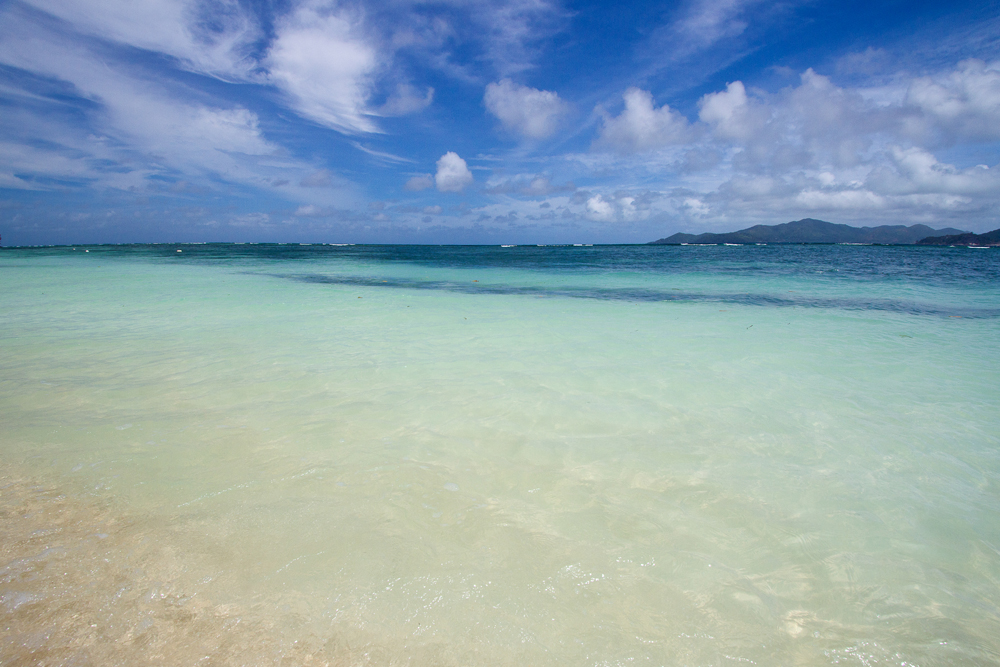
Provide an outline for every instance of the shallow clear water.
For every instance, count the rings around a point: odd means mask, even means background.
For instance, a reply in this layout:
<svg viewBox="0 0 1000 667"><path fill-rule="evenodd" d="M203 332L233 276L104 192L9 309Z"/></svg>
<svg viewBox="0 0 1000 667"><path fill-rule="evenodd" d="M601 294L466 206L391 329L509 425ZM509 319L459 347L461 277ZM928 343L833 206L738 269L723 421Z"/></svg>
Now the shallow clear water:
<svg viewBox="0 0 1000 667"><path fill-rule="evenodd" d="M0 664L53 664L422 664L461 665L998 664L1000 648L1000 250L824 246L678 247L160 246L0 250L0 532Z"/></svg>

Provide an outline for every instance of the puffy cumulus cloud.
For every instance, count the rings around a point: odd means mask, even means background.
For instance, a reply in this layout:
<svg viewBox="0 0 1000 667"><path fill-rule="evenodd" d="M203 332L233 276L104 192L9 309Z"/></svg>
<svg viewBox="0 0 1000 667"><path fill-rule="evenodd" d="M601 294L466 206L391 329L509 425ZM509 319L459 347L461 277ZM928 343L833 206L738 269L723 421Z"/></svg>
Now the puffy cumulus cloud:
<svg viewBox="0 0 1000 667"><path fill-rule="evenodd" d="M768 121L768 110L761 105L752 105L742 82L738 81L727 84L726 90L705 95L699 102L699 119L711 126L716 136L725 139L748 141L759 134Z"/></svg>
<svg viewBox="0 0 1000 667"><path fill-rule="evenodd" d="M585 207L587 217L591 220L604 222L613 220L615 216L615 206L601 195L597 194L587 199Z"/></svg>
<svg viewBox="0 0 1000 667"><path fill-rule="evenodd" d="M454 152L449 151L437 161L437 171L434 179L438 190L442 192L461 192L473 182L473 176L465 161Z"/></svg>
<svg viewBox="0 0 1000 667"><path fill-rule="evenodd" d="M956 164L979 143L1000 139L1000 66L973 60L960 63L953 69L918 78L897 75L890 84L874 89L844 87L809 68L796 84L774 92L747 89L739 80L700 98L698 118L689 124L690 139L656 157L629 157L642 143L619 140L624 157L599 159L596 153L589 157L592 170L614 168L644 178L670 174L672 189L665 190L648 215L688 220L691 226L728 227L734 222L773 222L775 217L819 217L870 224L877 220L911 224L916 221L986 229L1000 222L1000 165ZM632 213L625 198L602 193L577 202L583 216L595 221L627 220ZM649 117L656 111L649 97L633 105ZM943 159L940 150L947 148L952 159Z"/></svg>
<svg viewBox="0 0 1000 667"><path fill-rule="evenodd" d="M421 174L410 177L404 186L404 189L408 191L415 192L421 191L430 188L434 186L434 178L429 174Z"/></svg>
<svg viewBox="0 0 1000 667"><path fill-rule="evenodd" d="M540 90L517 84L508 79L504 79L496 83L491 83L486 88L484 103L489 112L498 118L506 129L513 132L532 139L542 139L554 133L560 120L568 112L568 106L555 92Z"/></svg>
<svg viewBox="0 0 1000 667"><path fill-rule="evenodd" d="M639 196L634 196L630 194L618 194L618 203L620 214L623 220L631 222L632 221L646 219L650 216L652 193L643 193Z"/></svg>
<svg viewBox="0 0 1000 667"><path fill-rule="evenodd" d="M977 61L964 61L956 70L905 82L898 92L881 90L878 94L836 86L830 79L810 69L802 73L800 83L770 95L759 91L751 96L739 81L728 84L726 90L706 95L699 101L699 118L717 142L733 147L739 155L734 164L740 169L761 172L794 168L848 168L879 163L888 146L909 144L928 149L968 142L1000 139L1000 68Z"/></svg>
<svg viewBox="0 0 1000 667"><path fill-rule="evenodd" d="M625 191L619 191L612 194L592 194L588 192L578 191L573 199L573 203L583 203L583 217L593 222L611 222L615 221L630 222L647 219L651 213L653 200L660 197L657 193L647 191L638 193Z"/></svg>
<svg viewBox="0 0 1000 667"><path fill-rule="evenodd" d="M704 96L701 101L699 119L711 128L711 137L732 156L723 168L731 171L730 177L713 196L699 199L716 212L746 207L817 212L912 210L914 196L924 195L923 204L955 210L964 196L970 208L996 192L995 170L981 168L961 169L939 162L927 146L913 145L919 139L940 146L942 137L973 139L993 130L992 120L1000 121L1000 96L993 97L999 74L980 62L967 62L951 73L909 81L904 94L867 96L861 91L841 87L810 69L802 74L800 83L770 95L760 92L750 95L739 81L728 85L726 90Z"/></svg>
<svg viewBox="0 0 1000 667"><path fill-rule="evenodd" d="M300 7L277 23L276 34L264 62L269 71L269 79L286 94L291 104L300 114L326 126L348 133L377 132L378 128L367 113L367 103L378 62L376 50L362 38L357 20L349 14L307 4Z"/></svg>
<svg viewBox="0 0 1000 667"><path fill-rule="evenodd" d="M962 196L991 195L1000 195L1000 169L982 165L960 170L953 165L942 163L930 152L918 147L902 148L893 145L889 152L891 162L872 171L865 183L870 189L887 194L941 194Z"/></svg>
<svg viewBox="0 0 1000 667"><path fill-rule="evenodd" d="M809 69L801 75L800 85L788 87L771 96L760 91L751 96L740 81L728 84L726 90L705 95L699 102L699 120L709 128L712 137L720 144L732 147L736 152L732 164L739 170L763 173L790 169L833 165L845 168L862 162L877 135L892 126L896 112L862 96L859 92L838 87L827 78Z"/></svg>
<svg viewBox="0 0 1000 667"><path fill-rule="evenodd" d="M651 93L633 87L628 89L623 96L625 107L622 113L617 117L612 117L601 109L604 121L603 127L594 146L625 152L640 152L659 148L667 145L684 143L692 139L692 132L687 120L683 115L666 105L655 109Z"/></svg>
<svg viewBox="0 0 1000 667"><path fill-rule="evenodd" d="M832 162L845 166L857 163L869 146L871 137L891 129L893 121L893 112L866 100L859 92L838 87L827 78L809 69L801 75L801 85L788 91L784 103L788 107L775 113L778 117L782 132L787 135L787 128L797 127L802 144L807 148L816 151L827 151Z"/></svg>
<svg viewBox="0 0 1000 667"><path fill-rule="evenodd" d="M686 213L688 217L701 218L708 217L711 213L711 209L702 200L697 197L687 196L681 196L679 204L679 209Z"/></svg>
<svg viewBox="0 0 1000 667"><path fill-rule="evenodd" d="M920 77L911 82L906 92L905 103L919 112L918 118L912 120L910 126L918 137L938 134L946 144L966 140L978 140L993 141L1000 140L1000 63L987 64L980 60L972 59L961 62L955 71L935 77Z"/></svg>

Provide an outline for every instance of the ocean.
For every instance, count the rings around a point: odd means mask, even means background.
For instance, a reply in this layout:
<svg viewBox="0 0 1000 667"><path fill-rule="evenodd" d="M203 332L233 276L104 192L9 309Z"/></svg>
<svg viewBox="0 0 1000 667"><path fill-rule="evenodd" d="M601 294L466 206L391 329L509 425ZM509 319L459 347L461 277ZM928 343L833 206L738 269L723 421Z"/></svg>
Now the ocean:
<svg viewBox="0 0 1000 667"><path fill-rule="evenodd" d="M0 254L0 665L1000 665L1000 249L857 246L394 246L165 244L1 249Z"/></svg>

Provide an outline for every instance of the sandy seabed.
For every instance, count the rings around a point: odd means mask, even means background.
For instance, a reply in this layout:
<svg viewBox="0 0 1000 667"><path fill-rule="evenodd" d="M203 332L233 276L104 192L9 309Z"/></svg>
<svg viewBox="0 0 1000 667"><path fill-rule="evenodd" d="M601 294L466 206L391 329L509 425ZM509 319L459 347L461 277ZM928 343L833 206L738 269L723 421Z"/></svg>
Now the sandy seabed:
<svg viewBox="0 0 1000 667"><path fill-rule="evenodd" d="M209 600L201 589L212 580L212 574L203 575L196 555L180 553L171 544L169 527L122 514L106 501L84 497L71 497L56 488L8 469L0 472L0 648L1 665L281 665L452 664L443 647L378 645L364 631L344 629L325 638L315 635L312 620L297 613L296 594L241 603Z"/></svg>

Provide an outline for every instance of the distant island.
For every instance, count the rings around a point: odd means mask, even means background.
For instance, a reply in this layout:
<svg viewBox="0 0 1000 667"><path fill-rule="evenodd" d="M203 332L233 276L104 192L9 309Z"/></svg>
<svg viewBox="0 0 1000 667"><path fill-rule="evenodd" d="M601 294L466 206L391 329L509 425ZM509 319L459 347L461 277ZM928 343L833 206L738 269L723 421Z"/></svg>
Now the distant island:
<svg viewBox="0 0 1000 667"><path fill-rule="evenodd" d="M721 243L744 244L762 243L789 244L814 243L855 243L901 245L917 244L933 238L949 238L953 236L966 236L971 234L961 230L950 228L936 230L923 224L916 224L908 227L903 225L886 225L875 227L855 227L808 218L776 225L759 225L729 233L677 234L651 242L650 244L717 244Z"/></svg>
<svg viewBox="0 0 1000 667"><path fill-rule="evenodd" d="M952 235L936 236L925 238L916 243L920 245L944 245L949 246L953 245L976 246L1000 246L1000 229L981 234L969 233L964 233Z"/></svg>

